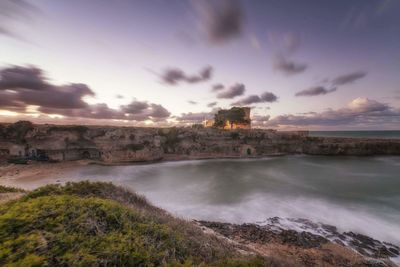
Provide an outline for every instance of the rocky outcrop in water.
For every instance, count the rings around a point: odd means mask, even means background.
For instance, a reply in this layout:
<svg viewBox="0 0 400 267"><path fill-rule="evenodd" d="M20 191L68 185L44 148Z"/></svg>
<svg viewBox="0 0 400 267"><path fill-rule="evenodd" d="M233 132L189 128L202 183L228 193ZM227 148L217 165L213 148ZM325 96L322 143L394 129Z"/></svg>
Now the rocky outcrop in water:
<svg viewBox="0 0 400 267"><path fill-rule="evenodd" d="M310 266L395 266L389 258L395 258L400 256L400 247L386 242L382 242L361 234L350 232L339 233L335 226L312 222L306 219L287 219L275 217L258 224L242 224L242 225L226 223L202 221L197 222L202 226L208 228L227 238L271 254L277 251L284 251L296 259L299 263ZM350 259L358 257L348 254L340 249L349 249L361 257L355 263Z"/></svg>

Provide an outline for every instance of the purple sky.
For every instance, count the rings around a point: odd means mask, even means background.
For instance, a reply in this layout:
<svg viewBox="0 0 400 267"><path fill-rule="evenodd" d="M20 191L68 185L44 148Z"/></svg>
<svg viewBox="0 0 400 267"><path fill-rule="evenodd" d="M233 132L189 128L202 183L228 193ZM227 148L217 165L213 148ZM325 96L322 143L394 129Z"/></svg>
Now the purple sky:
<svg viewBox="0 0 400 267"><path fill-rule="evenodd" d="M20 119L29 119L36 122L110 124L160 126L192 124L200 122L205 118L211 118L216 109L235 105L252 106L253 126L283 129L319 129L334 130L357 129L400 129L400 11L400 2L396 0L261 0L257 1L199 0L146 0L139 1L117 0L1 0L0 5L0 121L14 121Z"/></svg>

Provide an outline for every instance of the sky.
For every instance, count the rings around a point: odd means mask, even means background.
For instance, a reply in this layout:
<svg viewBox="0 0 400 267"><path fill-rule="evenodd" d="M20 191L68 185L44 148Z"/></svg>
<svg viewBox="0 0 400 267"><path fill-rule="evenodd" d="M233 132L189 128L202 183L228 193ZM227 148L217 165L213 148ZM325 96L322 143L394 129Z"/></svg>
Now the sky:
<svg viewBox="0 0 400 267"><path fill-rule="evenodd" d="M400 0L258 0L245 1L223 0L47 0L0 0L0 121L9 122L26 119L39 123L156 126L191 125L212 117L218 109L236 106L252 106L252 126L262 128L316 130L400 130L400 15Z"/></svg>

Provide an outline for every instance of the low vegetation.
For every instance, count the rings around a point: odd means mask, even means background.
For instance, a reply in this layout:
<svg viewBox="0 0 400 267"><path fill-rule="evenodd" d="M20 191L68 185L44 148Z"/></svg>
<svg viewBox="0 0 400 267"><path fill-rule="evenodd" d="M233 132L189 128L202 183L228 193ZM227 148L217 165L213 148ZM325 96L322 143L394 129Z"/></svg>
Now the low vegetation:
<svg viewBox="0 0 400 267"><path fill-rule="evenodd" d="M237 247L212 235L204 234L201 229L192 223L177 219L160 209L151 205L142 197L108 183L97 183L82 182L78 183L69 183L64 186L49 185L30 192L20 198L0 205L0 266L194 266L281 266L274 261L256 256L250 253L240 253ZM0 187L1 192L17 190Z"/></svg>
<svg viewBox="0 0 400 267"><path fill-rule="evenodd" d="M56 125L58 126L51 126L48 130L49 132L56 131L66 131L77 132L82 134L86 133L89 129L88 127L81 125L69 125L65 126L61 125Z"/></svg>
<svg viewBox="0 0 400 267"><path fill-rule="evenodd" d="M137 151L142 150L146 147L145 146L144 144L128 144L126 147L126 149L133 151Z"/></svg>
<svg viewBox="0 0 400 267"><path fill-rule="evenodd" d="M9 187L0 185L0 194L3 193L20 193L24 192L24 190L17 188L13 187Z"/></svg>
<svg viewBox="0 0 400 267"><path fill-rule="evenodd" d="M5 126L0 127L0 135L3 139L7 139L14 140L16 143L21 144L25 143L25 137L28 132L33 130L33 125L31 122L27 121L18 121L18 122Z"/></svg>

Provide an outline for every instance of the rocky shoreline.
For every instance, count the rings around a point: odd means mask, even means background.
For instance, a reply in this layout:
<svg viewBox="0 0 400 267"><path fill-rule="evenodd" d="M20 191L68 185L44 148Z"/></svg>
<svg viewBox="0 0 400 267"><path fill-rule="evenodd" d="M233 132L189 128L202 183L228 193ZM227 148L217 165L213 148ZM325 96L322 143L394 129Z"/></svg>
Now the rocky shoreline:
<svg viewBox="0 0 400 267"><path fill-rule="evenodd" d="M276 253L291 257L298 262L307 266L354 266L353 261L356 259L362 262L361 266L397 266L391 259L400 257L400 247L386 242L382 242L361 234L350 232L346 232L340 233L335 226L312 222L306 219L287 219L275 217L258 224L236 224L205 221L195 221L205 229L209 229L222 236L240 244L245 245L265 254L272 254Z"/></svg>

